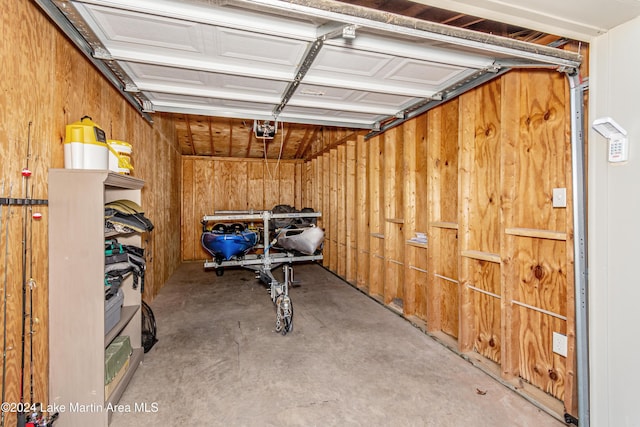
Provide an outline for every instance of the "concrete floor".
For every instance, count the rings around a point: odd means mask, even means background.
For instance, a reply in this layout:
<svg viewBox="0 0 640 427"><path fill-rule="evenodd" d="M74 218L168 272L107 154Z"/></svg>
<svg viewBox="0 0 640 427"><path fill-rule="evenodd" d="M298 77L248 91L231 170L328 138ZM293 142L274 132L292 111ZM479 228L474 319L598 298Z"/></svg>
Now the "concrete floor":
<svg viewBox="0 0 640 427"><path fill-rule="evenodd" d="M403 319L316 264L295 265L295 280L301 283L290 291L294 308L294 331L284 337L274 331L275 311L265 287L247 269L228 269L221 278L211 271L205 272L201 263L189 263L181 266L151 305L157 320L159 341L148 354L119 402L128 412L114 413L110 427L150 425L167 426L472 426L555 426L564 425L443 346ZM147 412L138 410L146 404Z"/></svg>

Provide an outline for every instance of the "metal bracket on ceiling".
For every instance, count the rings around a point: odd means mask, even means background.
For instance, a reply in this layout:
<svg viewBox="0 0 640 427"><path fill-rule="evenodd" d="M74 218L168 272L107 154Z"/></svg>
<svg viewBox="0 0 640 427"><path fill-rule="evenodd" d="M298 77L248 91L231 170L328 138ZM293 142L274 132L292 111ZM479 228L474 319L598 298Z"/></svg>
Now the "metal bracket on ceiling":
<svg viewBox="0 0 640 427"><path fill-rule="evenodd" d="M495 62L492 66L485 69L488 72L498 72L496 70L500 70L504 68L511 69L540 69L555 70L559 72L571 74L576 72L576 67L568 65L556 65L548 63L533 63L529 61L521 59L504 59Z"/></svg>
<svg viewBox="0 0 640 427"><path fill-rule="evenodd" d="M574 75L578 73L578 72L577 68L568 66L558 66L557 69L558 72L565 73L569 75Z"/></svg>
<svg viewBox="0 0 640 427"><path fill-rule="evenodd" d="M589 90L589 77L584 77L580 78L580 87L585 91Z"/></svg>
<svg viewBox="0 0 640 427"><path fill-rule="evenodd" d="M337 23L333 22L334 23L325 24L317 28L317 39L321 39L324 41L337 38L341 38L349 40L356 38L356 31L358 26L354 24Z"/></svg>
<svg viewBox="0 0 640 427"><path fill-rule="evenodd" d="M330 28L325 33L321 34L309 45L297 70L294 79L288 85L283 94L280 104L274 108L273 113L274 118L277 118L289 101L297 89L319 53L323 45L326 40L338 37L342 37L346 39L351 39L355 38L356 25L342 24L337 27ZM323 26L318 29L323 29Z"/></svg>
<svg viewBox="0 0 640 427"><path fill-rule="evenodd" d="M294 78L288 85L283 94L280 104L273 109L273 116L277 118L297 89L297 88L308 71L311 65L317 56L323 43L323 39L319 38L309 45L302 61L297 70Z"/></svg>
<svg viewBox="0 0 640 427"><path fill-rule="evenodd" d="M349 26L345 26L342 30L342 38L347 39L355 39L356 37L356 32L357 26L355 25L347 25Z"/></svg>
<svg viewBox="0 0 640 427"><path fill-rule="evenodd" d="M124 89L126 92L131 93L140 93L140 89L133 83L126 83Z"/></svg>
<svg viewBox="0 0 640 427"><path fill-rule="evenodd" d="M144 99L146 100L142 100L142 111L146 113L154 113L155 111L153 104L151 101Z"/></svg>
<svg viewBox="0 0 640 427"><path fill-rule="evenodd" d="M93 53L92 56L97 59L106 61L110 61L114 59L113 58L111 54L105 48L101 47L94 47Z"/></svg>

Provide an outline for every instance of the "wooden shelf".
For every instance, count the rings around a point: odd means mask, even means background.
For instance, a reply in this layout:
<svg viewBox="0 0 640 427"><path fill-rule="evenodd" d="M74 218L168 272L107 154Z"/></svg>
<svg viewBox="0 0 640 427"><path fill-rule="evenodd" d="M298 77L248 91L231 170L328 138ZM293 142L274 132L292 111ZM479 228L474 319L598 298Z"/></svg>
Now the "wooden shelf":
<svg viewBox="0 0 640 427"><path fill-rule="evenodd" d="M416 247L421 248L428 248L428 244L426 243L417 242L409 240L407 240L406 243L407 245Z"/></svg>
<svg viewBox="0 0 640 427"><path fill-rule="evenodd" d="M567 233L550 230L546 230L525 228L505 228L505 234L523 237L540 238L554 240L567 241Z"/></svg>
<svg viewBox="0 0 640 427"><path fill-rule="evenodd" d="M478 260L482 260L491 262L496 263L501 263L501 258L499 254L490 253L481 251L469 250L465 250L460 253L464 257L470 258Z"/></svg>
<svg viewBox="0 0 640 427"><path fill-rule="evenodd" d="M137 190L141 189L145 185L143 180L126 175L110 172L104 182L105 187L119 188L132 189Z"/></svg>
<svg viewBox="0 0 640 427"><path fill-rule="evenodd" d="M405 220L402 218L386 218L385 221L390 223L403 224L404 224Z"/></svg>
<svg viewBox="0 0 640 427"><path fill-rule="evenodd" d="M140 309L140 306L136 305L129 306L123 306L121 312L120 320L105 336L105 348L117 337L128 324L134 316Z"/></svg>
<svg viewBox="0 0 640 427"><path fill-rule="evenodd" d="M458 229L458 224L454 222L436 221L435 222L431 222L429 225L432 227L448 229Z"/></svg>

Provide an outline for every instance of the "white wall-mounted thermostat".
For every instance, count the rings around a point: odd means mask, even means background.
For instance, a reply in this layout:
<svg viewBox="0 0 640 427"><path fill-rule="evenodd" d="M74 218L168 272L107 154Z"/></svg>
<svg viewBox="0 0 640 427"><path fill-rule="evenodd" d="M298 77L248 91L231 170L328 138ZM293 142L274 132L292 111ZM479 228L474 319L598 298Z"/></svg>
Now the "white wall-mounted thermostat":
<svg viewBox="0 0 640 427"><path fill-rule="evenodd" d="M628 160L629 143L626 130L619 125L610 117L604 117L594 121L592 126L597 132L608 140L608 162L615 163L624 162Z"/></svg>

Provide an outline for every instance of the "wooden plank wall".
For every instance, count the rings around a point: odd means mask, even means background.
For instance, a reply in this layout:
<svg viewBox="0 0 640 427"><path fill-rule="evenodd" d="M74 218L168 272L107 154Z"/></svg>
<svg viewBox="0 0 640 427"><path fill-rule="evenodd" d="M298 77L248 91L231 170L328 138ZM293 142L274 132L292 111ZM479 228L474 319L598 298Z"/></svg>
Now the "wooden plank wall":
<svg viewBox="0 0 640 427"><path fill-rule="evenodd" d="M370 232L369 213L371 208L370 203L370 198L368 186L368 180L370 165L368 152L369 144L364 139L364 135L358 135L356 142L356 182L355 195L356 203L354 207L356 219L356 249L352 256L356 256L353 262L357 263L356 274L356 286L364 291L368 292L370 272Z"/></svg>
<svg viewBox="0 0 640 427"><path fill-rule="evenodd" d="M180 263L180 236L177 232L179 221L180 156L173 128L159 117L152 126L142 118L48 20L33 1L13 1L4 3L0 16L0 60L2 104L0 111L0 196L7 197L12 186L11 197L24 197L26 187L33 198L48 199L48 169L64 167L63 146L66 126L87 114L105 130L108 138L130 142L133 146L134 176L145 180L141 203L156 228L142 237L147 256L147 266L144 297L150 302ZM0 284L7 280L7 350L5 402L19 402L20 379L22 296L22 218L30 217L24 208L13 206L10 213L4 205L0 232ZM36 283L33 293L33 316L36 321L33 338L34 401L48 403L48 369L48 359L48 233L47 206L39 206L33 210L43 214L42 219L32 224L33 239L28 244L28 259L33 258L32 276ZM30 349L27 343L25 369L25 401L32 401L29 391ZM31 155L29 167L33 174L26 186L22 183L21 170L25 166L29 141ZM8 413L5 419L7 425L15 425L15 414ZM7 236L9 245L8 257L4 250ZM0 329L4 329L4 319L0 317Z"/></svg>
<svg viewBox="0 0 640 427"><path fill-rule="evenodd" d="M384 291L384 271L384 224L383 195L382 182L384 151L383 139L380 135L369 140L369 156L368 160L369 170L368 178L369 200L369 232L370 230L369 253L370 279L368 283L368 287L369 295L379 299L383 297Z"/></svg>
<svg viewBox="0 0 640 427"><path fill-rule="evenodd" d="M404 219L403 198L404 194L403 187L403 133L402 128L394 128L384 133L383 183L384 219L384 265L385 269L384 290L384 303L401 313L404 305L404 289L401 276L404 272L404 238L403 231Z"/></svg>
<svg viewBox="0 0 640 427"><path fill-rule="evenodd" d="M460 98L460 163L467 166L460 169L460 213L459 217L460 275L461 280L460 303L461 322L459 341L460 348L465 351L475 350L492 361L500 363L501 324L500 257L500 110L500 82L482 87Z"/></svg>
<svg viewBox="0 0 640 427"><path fill-rule="evenodd" d="M424 327L427 315L428 253L428 244L409 241L416 237L416 233L427 234L428 224L427 216L428 208L427 175L427 124L426 117L424 116L418 119L407 122L403 127L404 133L403 137L404 145L403 152L404 210L404 233L403 238L407 243L405 247L404 266L404 315Z"/></svg>
<svg viewBox="0 0 640 427"><path fill-rule="evenodd" d="M431 199L428 203L428 223L429 253L428 269L431 279L428 285L429 291L432 296L428 301L427 327L429 331L441 331L454 338L458 337L459 304L458 253L458 158L459 152L458 129L460 117L459 110L459 100L455 99L427 113L428 141L428 192Z"/></svg>
<svg viewBox="0 0 640 427"><path fill-rule="evenodd" d="M180 228L182 237L181 250L183 261L205 260L209 257L200 244L202 216L210 215L219 210L268 210L277 205L290 205L298 209L309 207L319 210L316 206L300 206L302 187L302 183L310 181L301 179L303 172L307 178L312 170L301 161L282 161L258 159L203 157L189 156L181 159L182 175L181 224Z"/></svg>
<svg viewBox="0 0 640 427"><path fill-rule="evenodd" d="M449 346L477 361L478 365L509 382L560 415L564 410L575 415L573 261L571 200L565 208L552 208L552 188L565 188L571 199L571 169L568 88L563 74L544 71L513 71L380 135L365 140L361 134L311 160L301 175L307 184L302 200L322 200L324 227L330 243L325 244L325 266L389 308L401 314ZM552 352L552 332L566 334L569 342L567 358ZM427 233L428 244L408 241L418 232ZM357 265L353 274L347 266Z"/></svg>

